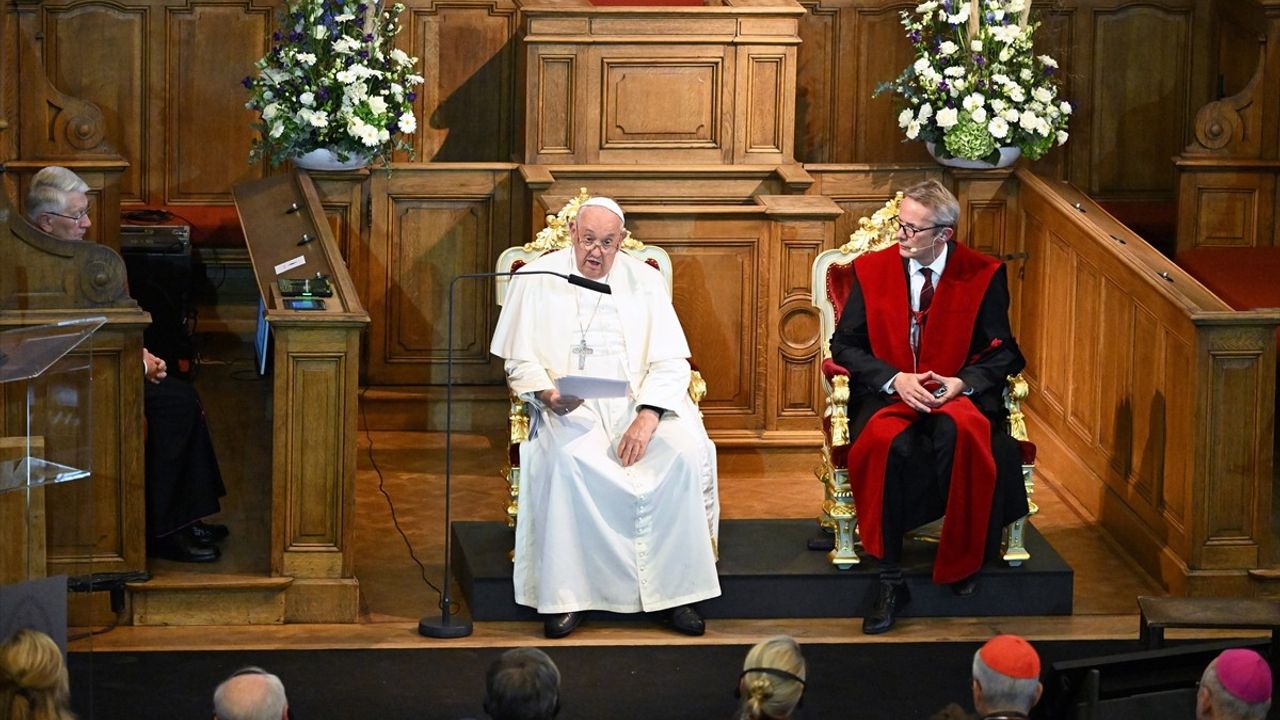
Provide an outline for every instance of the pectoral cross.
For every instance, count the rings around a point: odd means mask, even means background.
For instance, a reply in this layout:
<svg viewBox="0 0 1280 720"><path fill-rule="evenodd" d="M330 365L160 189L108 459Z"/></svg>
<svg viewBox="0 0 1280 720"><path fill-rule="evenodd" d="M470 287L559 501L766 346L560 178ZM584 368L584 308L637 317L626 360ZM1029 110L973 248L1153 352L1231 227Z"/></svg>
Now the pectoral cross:
<svg viewBox="0 0 1280 720"><path fill-rule="evenodd" d="M585 370L585 365L587 356L593 354L593 350L588 346L585 340L585 336L583 336L578 344L572 346L571 353L578 355L578 370Z"/></svg>

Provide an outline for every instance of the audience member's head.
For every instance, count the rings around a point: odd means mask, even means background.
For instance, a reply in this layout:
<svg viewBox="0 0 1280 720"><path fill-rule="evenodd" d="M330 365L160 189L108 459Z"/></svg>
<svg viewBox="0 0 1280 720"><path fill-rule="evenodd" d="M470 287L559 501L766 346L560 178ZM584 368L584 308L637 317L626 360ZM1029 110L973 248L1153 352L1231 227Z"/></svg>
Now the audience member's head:
<svg viewBox="0 0 1280 720"><path fill-rule="evenodd" d="M42 169L34 175L27 193L25 210L28 219L41 230L63 240L81 240L91 225L89 214L88 184L73 172L61 166L50 166Z"/></svg>
<svg viewBox="0 0 1280 720"><path fill-rule="evenodd" d="M737 717L741 720L785 720L790 717L801 700L805 689L806 665L798 643L789 636L776 636L754 646L747 654L739 680L738 692L740 701Z"/></svg>
<svg viewBox="0 0 1280 720"><path fill-rule="evenodd" d="M980 716L1003 711L1027 714L1040 698L1042 689L1039 679L1041 666L1039 657L1034 648L1024 639L1015 635L998 635L987 642L975 653L972 666L972 689L975 707Z"/></svg>
<svg viewBox="0 0 1280 720"><path fill-rule="evenodd" d="M1198 720L1261 720L1267 716L1271 704L1272 686L1272 674L1266 661L1256 652L1246 649L1229 649L1218 655L1207 667L1202 676L1197 697L1196 716Z"/></svg>
<svg viewBox="0 0 1280 720"><path fill-rule="evenodd" d="M557 715L559 710L560 671L548 655L537 648L516 648L503 653L489 668L486 675L484 710L492 720L549 720Z"/></svg>
<svg viewBox="0 0 1280 720"><path fill-rule="evenodd" d="M16 632L0 646L0 717L9 720L71 720L74 716L69 709L69 682L61 651L53 640L37 630L24 629Z"/></svg>
<svg viewBox="0 0 1280 720"><path fill-rule="evenodd" d="M235 672L217 687L213 696L214 716L217 720L279 720L288 717L288 703L283 683L277 676L257 667L247 667Z"/></svg>

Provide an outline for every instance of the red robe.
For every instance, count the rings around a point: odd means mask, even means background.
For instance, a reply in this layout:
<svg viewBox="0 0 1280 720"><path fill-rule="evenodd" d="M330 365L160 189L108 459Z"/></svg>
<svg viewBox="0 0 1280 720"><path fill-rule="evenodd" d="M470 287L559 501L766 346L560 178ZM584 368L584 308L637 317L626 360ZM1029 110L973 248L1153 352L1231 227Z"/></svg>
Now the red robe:
<svg viewBox="0 0 1280 720"><path fill-rule="evenodd" d="M918 364L914 361L909 339L910 318L909 291L901 257L896 246L857 259L854 266L864 299L872 354L902 372L933 372L953 378L966 364L978 311L1000 262L953 243L922 329ZM967 397L963 395L934 410L953 419L957 431L943 531L933 571L935 583L955 582L976 573L982 565L996 479L996 467L990 445L991 423ZM857 508L860 538L869 555L883 557L882 517L885 478L890 446L896 436L914 423L922 415L899 400L877 411L859 434L850 451L849 477Z"/></svg>

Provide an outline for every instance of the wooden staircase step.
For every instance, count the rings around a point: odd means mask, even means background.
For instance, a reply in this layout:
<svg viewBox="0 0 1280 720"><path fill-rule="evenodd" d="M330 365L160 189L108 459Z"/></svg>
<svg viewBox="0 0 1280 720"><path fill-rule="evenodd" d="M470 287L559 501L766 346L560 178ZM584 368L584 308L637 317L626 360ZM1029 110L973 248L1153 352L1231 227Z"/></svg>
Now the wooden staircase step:
<svg viewBox="0 0 1280 720"><path fill-rule="evenodd" d="M158 574L149 582L128 584L130 616L133 625L212 625L283 624L286 616L286 592L293 583L293 578L249 575L179 572Z"/></svg>

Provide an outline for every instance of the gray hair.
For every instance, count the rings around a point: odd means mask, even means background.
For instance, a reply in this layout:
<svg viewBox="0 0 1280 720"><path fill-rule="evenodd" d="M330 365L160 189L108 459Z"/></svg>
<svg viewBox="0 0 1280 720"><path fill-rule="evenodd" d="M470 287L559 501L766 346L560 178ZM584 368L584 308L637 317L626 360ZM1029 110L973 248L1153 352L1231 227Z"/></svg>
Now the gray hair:
<svg viewBox="0 0 1280 720"><path fill-rule="evenodd" d="M26 217L33 222L43 213L60 212L66 208L67 196L72 193L85 193L90 189L87 183L71 170L60 166L47 166L34 175L26 197Z"/></svg>
<svg viewBox="0 0 1280 720"><path fill-rule="evenodd" d="M1267 715L1271 705L1271 697L1257 704L1249 704L1233 695L1224 688L1216 672L1216 658L1206 668L1202 675L1200 686L1208 692L1216 712L1214 717L1221 717L1225 720L1263 720Z"/></svg>
<svg viewBox="0 0 1280 720"><path fill-rule="evenodd" d="M990 710L1009 710L1028 713L1036 700L1040 684L1038 678L1013 678L992 669L981 659L980 650L974 653L972 669L972 678L980 685L983 701Z"/></svg>
<svg viewBox="0 0 1280 720"><path fill-rule="evenodd" d="M959 218L959 203L954 194L937 180L930 179L907 188L903 192L904 198L909 198L919 203L929 210L934 224L942 226L955 227Z"/></svg>
<svg viewBox="0 0 1280 720"><path fill-rule="evenodd" d="M288 703L283 683L277 676L257 667L249 666L235 672L216 688L213 698L215 717L219 720L279 720L284 716ZM257 678L257 683L248 679Z"/></svg>
<svg viewBox="0 0 1280 720"><path fill-rule="evenodd" d="M555 717L559 710L559 689L561 678L560 670L546 653L536 648L516 648L503 653L489 668L486 674L484 706L485 712L494 720L549 720Z"/></svg>
<svg viewBox="0 0 1280 720"><path fill-rule="evenodd" d="M755 720L761 718L784 718L790 716L800 701L805 687L803 681L806 677L806 665L798 643L790 636L775 636L753 646L745 658L740 683L741 699L737 716L741 720ZM785 674L775 674L751 669L768 669L780 671ZM785 677L792 675L797 679Z"/></svg>

